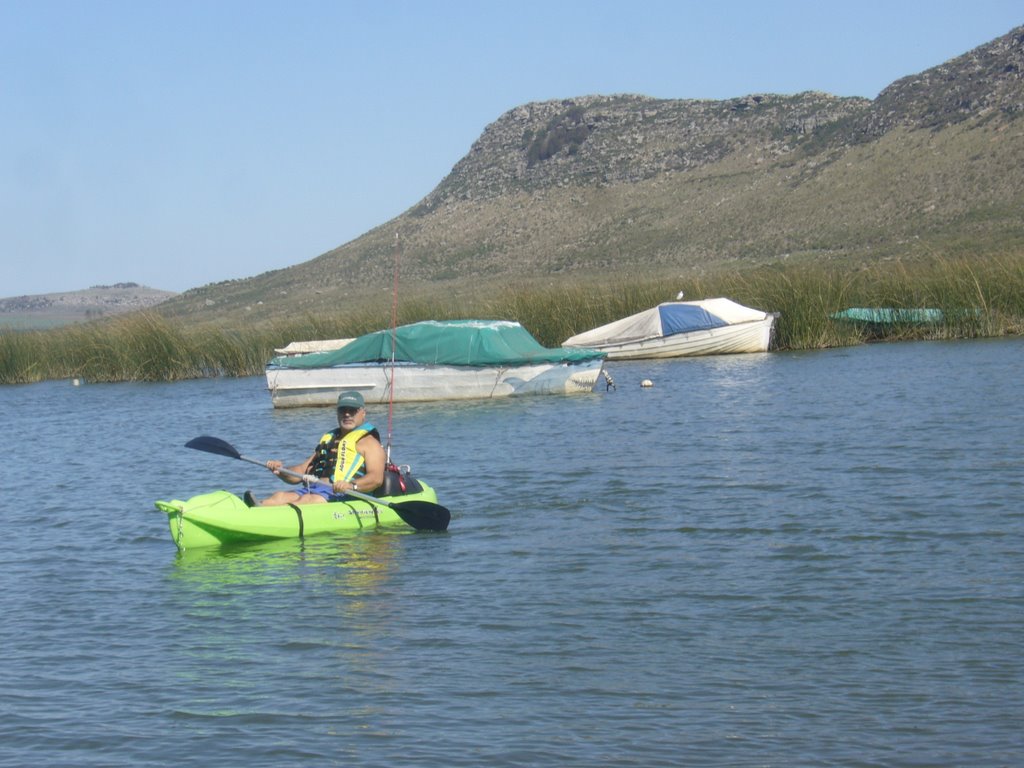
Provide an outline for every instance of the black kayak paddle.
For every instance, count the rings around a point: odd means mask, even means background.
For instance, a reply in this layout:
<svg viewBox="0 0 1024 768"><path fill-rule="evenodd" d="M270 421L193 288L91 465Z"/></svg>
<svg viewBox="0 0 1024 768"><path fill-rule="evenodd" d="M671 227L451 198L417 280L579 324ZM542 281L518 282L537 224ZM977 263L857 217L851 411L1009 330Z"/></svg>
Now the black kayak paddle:
<svg viewBox="0 0 1024 768"><path fill-rule="evenodd" d="M443 531L447 530L450 520L450 511L442 505L420 500L390 502L350 489L344 494L375 504L388 507L394 510L402 520L416 530ZM241 455L230 443L216 437L204 435L188 441L185 447L249 462L266 467L266 462ZM282 468L279 472L298 478L303 476Z"/></svg>

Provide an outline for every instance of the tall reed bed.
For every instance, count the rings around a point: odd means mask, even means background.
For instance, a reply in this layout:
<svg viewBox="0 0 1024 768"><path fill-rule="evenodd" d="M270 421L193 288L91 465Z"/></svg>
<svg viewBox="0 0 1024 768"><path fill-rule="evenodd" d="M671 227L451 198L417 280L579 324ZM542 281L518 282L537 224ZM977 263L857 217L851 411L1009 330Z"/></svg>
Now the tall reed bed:
<svg viewBox="0 0 1024 768"><path fill-rule="evenodd" d="M447 297L414 299L399 304L399 324L428 319L480 318L518 320L545 346L556 346L569 336L674 298L681 289L687 300L723 296L749 306L779 314L774 346L783 349L815 349L861 343L867 336L864 328L831 320L830 314L849 307L938 308L946 318L939 326L895 326L886 330L886 338L963 338L1024 333L1024 254L979 259L947 259L916 263L880 263L861 267L784 265L672 280L671 284L662 278L566 279L556 285L488 291L457 303ZM267 325L223 329L195 327L148 312L45 331L0 331L0 383L21 383L60 378L81 378L92 381L173 380L214 376L259 375L276 348L292 340L351 337L390 326L390 307L361 307L326 317L320 314Z"/></svg>
<svg viewBox="0 0 1024 768"><path fill-rule="evenodd" d="M959 338L1024 333L1024 254L980 259L935 260L912 264L882 263L853 268L846 266L780 265L752 270L721 272L707 276L675 279L632 277L604 281L580 280L539 287L515 288L485 295L455 306L446 301L420 301L406 308L402 323L428 318L483 317L518 320L545 345L554 346L575 334L675 298L681 289L686 300L724 296L746 305L778 314L774 347L788 349L817 349L861 343L866 337L865 329L830 319L831 314L852 307L935 308L943 310L946 321L936 326L896 326L888 330L888 338Z"/></svg>
<svg viewBox="0 0 1024 768"><path fill-rule="evenodd" d="M0 383L15 383L64 378L81 378L92 381L165 381L221 375L244 375L260 369L265 364L259 334L235 331L191 331L154 313L144 312L119 317L111 320L74 325L55 330L27 332L0 332Z"/></svg>

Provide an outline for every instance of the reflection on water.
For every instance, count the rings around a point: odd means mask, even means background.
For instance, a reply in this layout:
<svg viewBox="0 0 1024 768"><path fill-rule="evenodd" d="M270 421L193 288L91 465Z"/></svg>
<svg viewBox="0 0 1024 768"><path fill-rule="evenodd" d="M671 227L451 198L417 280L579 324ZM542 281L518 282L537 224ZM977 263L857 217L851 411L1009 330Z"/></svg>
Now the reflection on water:
<svg viewBox="0 0 1024 768"><path fill-rule="evenodd" d="M341 594L349 598L360 598L367 595L388 578L398 539L412 531L378 531L374 530L350 535L328 535L192 549L177 553L171 564L170 577L200 591L242 587L269 587L301 581L311 581L329 584Z"/></svg>
<svg viewBox="0 0 1024 768"><path fill-rule="evenodd" d="M232 695L250 704L238 704L230 711L195 705L186 713L192 717L248 716L265 710L265 677L244 673L254 663L262 667L269 678L280 677L285 669L295 685L279 689L273 709L279 712L305 712L302 702L286 703L290 698L302 699L302 679L308 676L342 691L358 686L363 699L375 687L388 684L386 678L368 677L364 671L388 665L387 641L392 632L388 619L394 598L402 589L395 570L404 537L414 533L402 531L375 531L349 535L322 535L308 538L190 550L176 555L166 571L179 612L191 628L189 645L171 653L177 681L188 686L231 677ZM246 627L245 637L238 637L239 627Z"/></svg>

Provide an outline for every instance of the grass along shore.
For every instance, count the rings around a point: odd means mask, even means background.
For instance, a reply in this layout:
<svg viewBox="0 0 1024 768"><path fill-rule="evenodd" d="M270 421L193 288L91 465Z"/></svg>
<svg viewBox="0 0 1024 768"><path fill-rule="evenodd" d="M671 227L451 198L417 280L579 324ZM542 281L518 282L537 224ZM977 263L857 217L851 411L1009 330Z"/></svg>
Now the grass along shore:
<svg viewBox="0 0 1024 768"><path fill-rule="evenodd" d="M913 263L887 262L856 268L785 265L673 280L669 288L664 278L605 282L568 278L546 287L489 292L456 305L444 297L399 302L399 324L429 319L473 318L519 320L544 346L557 346L569 336L672 299L680 289L689 300L722 296L761 310L779 313L773 349L815 349L854 345L868 340L866 329L829 319L831 313L850 307L936 308L943 310L946 320L938 325L892 327L883 338L890 340L971 338L1024 334L1024 254L1016 254L978 259L937 260ZM180 320L168 320L153 310L48 330L0 330L0 385L75 378L93 382L134 381L167 381L218 376L245 376L261 374L274 349L294 340L351 337L390 326L390 305L339 312L335 317L307 316L284 322L233 329L195 328Z"/></svg>

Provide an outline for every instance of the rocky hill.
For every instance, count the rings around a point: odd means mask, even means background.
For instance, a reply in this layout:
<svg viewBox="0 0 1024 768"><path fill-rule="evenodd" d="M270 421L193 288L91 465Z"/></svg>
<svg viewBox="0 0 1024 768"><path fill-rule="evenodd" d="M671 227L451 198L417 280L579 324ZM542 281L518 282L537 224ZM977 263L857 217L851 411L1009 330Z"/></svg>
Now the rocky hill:
<svg viewBox="0 0 1024 768"><path fill-rule="evenodd" d="M149 288L132 282L110 285L99 285L80 291L20 296L0 299L0 326L23 328L38 328L53 327L83 320L92 319L138 310L151 308L176 295L172 292Z"/></svg>
<svg viewBox="0 0 1024 768"><path fill-rule="evenodd" d="M481 201L572 186L595 187L637 183L664 175L691 172L723 162L727 157L748 151L774 157L790 152L801 138L812 134L817 128L863 112L870 102L859 98L843 99L816 92L794 96L756 95L724 102L659 100L637 96L591 97L526 105L513 110L488 127L467 155L426 199L410 213L415 217L426 216L447 204L465 200Z"/></svg>
<svg viewBox="0 0 1024 768"><path fill-rule="evenodd" d="M290 268L191 290L161 305L161 311L199 320L252 322L300 310L311 313L385 299L399 262L404 295L458 296L461 291L501 290L533 280L612 279L621 274L684 275L801 260L855 265L873 260L970 256L974 253L1024 251L1024 26L994 41L926 71L897 80L873 100L810 92L793 95L757 94L721 101L667 100L634 95L591 96L518 106L489 125L467 154L424 200L401 216L336 249Z"/></svg>
<svg viewBox="0 0 1024 768"><path fill-rule="evenodd" d="M881 92L862 118L853 121L853 130L846 135L851 140L867 141L881 137L898 126L914 129L940 130L966 121L1017 117L1024 113L1024 27L1018 27L1006 35L950 61L919 74L901 78Z"/></svg>

